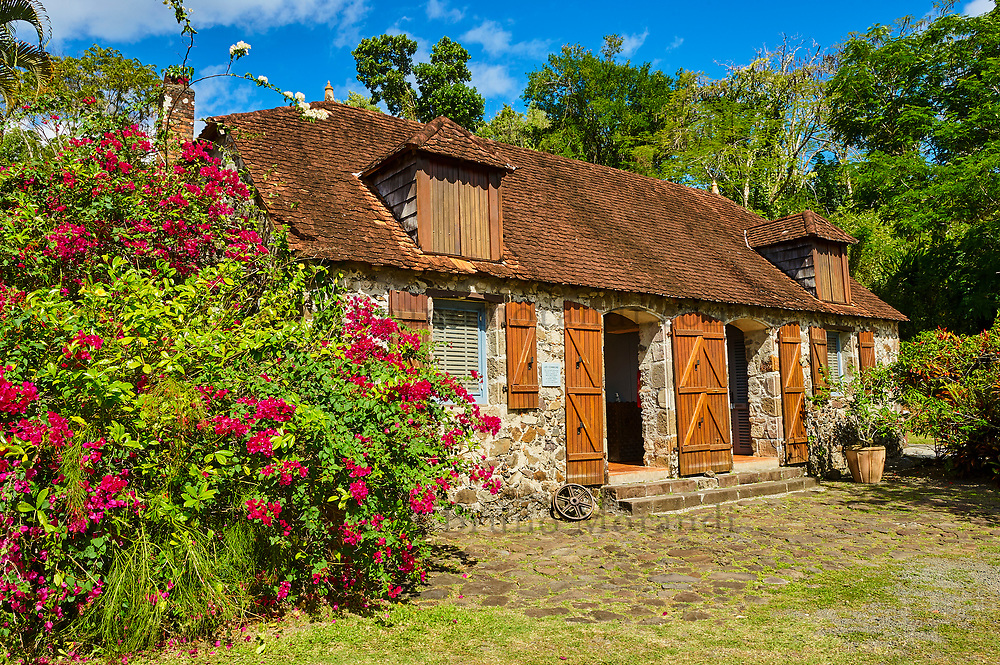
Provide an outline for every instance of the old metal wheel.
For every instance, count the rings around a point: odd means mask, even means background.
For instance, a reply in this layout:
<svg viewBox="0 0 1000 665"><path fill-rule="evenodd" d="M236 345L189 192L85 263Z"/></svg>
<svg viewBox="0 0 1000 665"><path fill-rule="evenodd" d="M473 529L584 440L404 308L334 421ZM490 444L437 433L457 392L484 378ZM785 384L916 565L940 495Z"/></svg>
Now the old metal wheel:
<svg viewBox="0 0 1000 665"><path fill-rule="evenodd" d="M553 498L553 506L556 512L565 519L572 521L578 521L590 518L595 508L595 501L590 491L585 486L569 483L559 488Z"/></svg>

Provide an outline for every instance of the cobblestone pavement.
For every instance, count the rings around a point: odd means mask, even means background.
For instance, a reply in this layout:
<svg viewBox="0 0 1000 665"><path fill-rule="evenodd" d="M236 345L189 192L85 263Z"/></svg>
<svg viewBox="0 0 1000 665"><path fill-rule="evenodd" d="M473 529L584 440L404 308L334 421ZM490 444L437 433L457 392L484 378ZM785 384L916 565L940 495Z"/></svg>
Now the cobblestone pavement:
<svg viewBox="0 0 1000 665"><path fill-rule="evenodd" d="M562 616L569 622L625 621L652 624L678 620L731 619L764 600L768 590L819 574L887 561L912 562L908 576L927 570L930 577L944 581L959 566L971 576L966 583L977 587L977 603L988 597L1000 602L1000 493L994 486L957 484L907 474L906 470L888 473L881 485L869 486L840 482L823 484L820 490L768 499L753 500L644 519L605 516L574 524L552 520L474 528L452 521L451 528L435 536L440 562L414 600L420 604L452 603L459 606L500 606L521 611L529 617Z"/></svg>

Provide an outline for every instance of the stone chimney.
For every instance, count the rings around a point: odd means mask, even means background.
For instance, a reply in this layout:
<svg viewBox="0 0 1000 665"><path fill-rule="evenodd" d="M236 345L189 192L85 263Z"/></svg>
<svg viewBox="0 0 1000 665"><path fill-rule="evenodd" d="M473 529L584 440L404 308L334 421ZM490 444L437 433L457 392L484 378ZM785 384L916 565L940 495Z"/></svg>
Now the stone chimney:
<svg viewBox="0 0 1000 665"><path fill-rule="evenodd" d="M189 86L190 75L173 75L168 73L164 75L161 102L161 128L165 135L168 154L163 154L164 160L168 162L178 154L177 147L179 143L194 141L194 124L195 112L194 108L195 96L194 90Z"/></svg>
<svg viewBox="0 0 1000 665"><path fill-rule="evenodd" d="M334 90L329 80L326 85L325 90L324 101L335 101Z"/></svg>

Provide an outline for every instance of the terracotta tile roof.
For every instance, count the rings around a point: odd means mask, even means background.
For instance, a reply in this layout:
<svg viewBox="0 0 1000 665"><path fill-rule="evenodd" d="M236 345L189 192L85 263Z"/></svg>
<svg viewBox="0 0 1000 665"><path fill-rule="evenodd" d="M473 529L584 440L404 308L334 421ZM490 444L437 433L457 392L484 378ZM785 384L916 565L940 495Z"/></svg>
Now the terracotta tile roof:
<svg viewBox="0 0 1000 665"><path fill-rule="evenodd" d="M744 230L759 226L765 220L721 196L631 173L472 137L476 142L516 168L503 179L503 262L471 261L423 253L379 199L354 175L422 132L430 132L423 146L451 131L443 121L437 132L415 122L332 103L320 102L312 105L332 112L327 121L303 121L294 109L285 107L212 119L202 136L219 141L218 124L224 127L274 222L289 226L289 245L300 257L447 273L479 273L499 277L783 309L817 311L874 318L904 320L904 316L852 280L853 307L819 301L745 243Z"/></svg>
<svg viewBox="0 0 1000 665"><path fill-rule="evenodd" d="M800 238L815 237L839 243L854 244L858 242L855 238L845 233L826 219L808 209L802 212L787 216L776 220L766 221L747 230L747 240L752 247L761 247Z"/></svg>
<svg viewBox="0 0 1000 665"><path fill-rule="evenodd" d="M514 168L491 146L489 142L476 136L447 117L441 116L423 126L407 139L384 155L378 157L362 171L363 176L374 170L383 162L395 155L410 149L476 163L511 172Z"/></svg>

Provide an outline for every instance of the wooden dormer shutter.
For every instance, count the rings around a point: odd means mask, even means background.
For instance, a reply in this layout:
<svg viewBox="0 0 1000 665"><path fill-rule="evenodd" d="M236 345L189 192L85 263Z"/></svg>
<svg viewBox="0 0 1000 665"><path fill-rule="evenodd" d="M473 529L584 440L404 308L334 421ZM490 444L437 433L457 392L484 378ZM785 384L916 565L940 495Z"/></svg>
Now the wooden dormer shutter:
<svg viewBox="0 0 1000 665"><path fill-rule="evenodd" d="M826 332L823 328L815 327L810 327L809 331L810 351L810 363L813 391L814 395L818 389L827 387L824 371L828 366L829 358L828 360L827 337Z"/></svg>
<svg viewBox="0 0 1000 665"><path fill-rule="evenodd" d="M533 303L524 303L510 302L505 304L508 404L509 409L532 409L539 407L539 396L535 307Z"/></svg>
<svg viewBox="0 0 1000 665"><path fill-rule="evenodd" d="M416 196L417 241L423 251L472 259L501 261L503 232L501 196L502 175L498 172L452 161L422 157L417 160Z"/></svg>
<svg viewBox="0 0 1000 665"><path fill-rule="evenodd" d="M874 336L872 331L862 331L858 333L859 347L859 366L861 371L863 371L874 368L876 364Z"/></svg>
<svg viewBox="0 0 1000 665"><path fill-rule="evenodd" d="M424 294L414 294L404 291L389 291L389 317L411 329L422 332L429 332L428 303L428 297Z"/></svg>
<svg viewBox="0 0 1000 665"><path fill-rule="evenodd" d="M843 244L820 241L816 240L813 249L813 260L815 275L816 294L819 299L829 302L847 304L851 304L850 284L847 252Z"/></svg>

